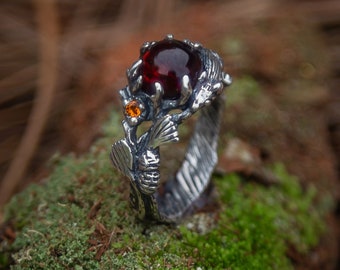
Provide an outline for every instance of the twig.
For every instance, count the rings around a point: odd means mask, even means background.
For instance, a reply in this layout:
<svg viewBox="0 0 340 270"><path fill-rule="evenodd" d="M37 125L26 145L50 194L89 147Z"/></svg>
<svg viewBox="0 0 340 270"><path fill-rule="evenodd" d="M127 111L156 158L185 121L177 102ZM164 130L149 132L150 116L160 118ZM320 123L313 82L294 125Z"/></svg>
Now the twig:
<svg viewBox="0 0 340 270"><path fill-rule="evenodd" d="M40 54L39 74L35 104L30 115L27 127L13 159L0 186L0 206L7 202L11 196L18 187L23 176L24 176L40 140L41 135L43 131L47 121L54 93L56 88L58 64L58 27L59 29L55 0L33 0L36 10L36 17L38 25L40 37Z"/></svg>

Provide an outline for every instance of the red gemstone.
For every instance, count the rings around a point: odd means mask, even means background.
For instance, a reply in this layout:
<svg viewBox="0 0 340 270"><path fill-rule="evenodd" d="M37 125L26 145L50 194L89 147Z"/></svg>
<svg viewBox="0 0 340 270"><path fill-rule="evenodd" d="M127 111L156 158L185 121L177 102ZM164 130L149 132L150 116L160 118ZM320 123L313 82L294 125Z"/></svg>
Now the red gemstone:
<svg viewBox="0 0 340 270"><path fill-rule="evenodd" d="M164 90L163 99L167 99L174 100L179 98L181 94L181 81L184 75L188 74L192 88L196 85L202 66L198 52L193 50L188 44L177 40L163 40L155 44L142 55L142 65L141 69L143 80L142 90L149 95L155 94L155 88L154 83L157 82L161 84Z"/></svg>

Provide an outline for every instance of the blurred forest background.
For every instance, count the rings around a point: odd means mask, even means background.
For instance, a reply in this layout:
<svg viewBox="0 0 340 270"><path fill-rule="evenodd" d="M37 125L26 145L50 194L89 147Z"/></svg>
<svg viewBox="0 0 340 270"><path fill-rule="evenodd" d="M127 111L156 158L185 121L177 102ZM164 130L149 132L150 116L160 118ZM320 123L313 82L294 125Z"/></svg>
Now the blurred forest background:
<svg viewBox="0 0 340 270"><path fill-rule="evenodd" d="M40 182L48 173L46 162L57 152L64 153L73 152L80 154L86 151L101 134L101 126L112 109L121 110L117 93L126 83L125 70L138 58L140 45L145 41L159 40L169 33L174 34L175 38L197 41L216 51L224 58L226 71L232 75L235 81L244 74L249 74L265 88L269 96L281 95L280 89L292 86L285 83L289 77L298 76L317 83L318 87L302 95L295 91L292 95L297 99L302 99L310 105L311 111L301 112L310 114L310 121L316 121L320 133L308 145L323 150L310 155L303 143L286 148L287 144L270 154L276 160L286 159L290 169L304 181L313 181L313 175L327 171L325 189L330 190L339 202L340 144L340 1L334 0L319 1L315 0L286 1L274 0L195 0L142 0L84 0L80 1L58 0L1 0L0 8L0 206L8 201L11 196L32 182ZM243 139L260 148L260 144L248 134L261 132L261 128L246 131L236 123L231 128L244 135ZM331 223L333 235L339 236L339 226L340 207L338 206ZM295 44L308 52L309 48L313 48L311 61L301 60ZM337 240L328 246L334 258L338 252ZM321 167L307 167L307 156ZM288 120L284 130L298 128ZM261 156L266 157L267 153L263 151Z"/></svg>

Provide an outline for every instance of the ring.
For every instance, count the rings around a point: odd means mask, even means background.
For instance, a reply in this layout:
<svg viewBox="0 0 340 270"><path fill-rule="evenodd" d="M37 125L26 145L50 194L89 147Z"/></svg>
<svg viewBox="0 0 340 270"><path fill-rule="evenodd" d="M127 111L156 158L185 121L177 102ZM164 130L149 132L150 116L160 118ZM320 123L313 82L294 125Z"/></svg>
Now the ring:
<svg viewBox="0 0 340 270"><path fill-rule="evenodd" d="M167 35L165 39L157 42L147 42L142 45L140 51L140 58L127 71L128 86L119 91L122 101L125 119L121 122L126 136L112 145L111 157L114 167L130 179L130 203L141 220L174 223L197 209L199 200L208 189L212 173L217 161L217 145L221 113L224 103L220 95L225 87L231 84L231 77L223 71L223 64L221 58L214 52L188 40L181 41L177 40L171 35ZM164 185L160 185L160 146L164 144L179 142L178 125L199 110L200 114L191 138L183 161L177 172L166 181ZM149 122L150 126L140 135L136 132L142 122Z"/></svg>

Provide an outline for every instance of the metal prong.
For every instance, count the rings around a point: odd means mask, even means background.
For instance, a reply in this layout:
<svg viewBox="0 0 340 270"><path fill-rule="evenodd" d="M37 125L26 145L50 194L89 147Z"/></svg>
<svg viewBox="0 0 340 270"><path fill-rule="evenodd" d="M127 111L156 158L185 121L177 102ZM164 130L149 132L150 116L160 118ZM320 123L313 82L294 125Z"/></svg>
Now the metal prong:
<svg viewBox="0 0 340 270"><path fill-rule="evenodd" d="M151 43L150 42L146 42L141 46L140 50L140 54L144 54L146 51L151 45Z"/></svg>
<svg viewBox="0 0 340 270"><path fill-rule="evenodd" d="M167 34L165 38L166 39L170 40L174 39L174 38L173 34Z"/></svg>
<svg viewBox="0 0 340 270"><path fill-rule="evenodd" d="M123 102L123 106L127 106L126 105L128 102L128 100L131 95L131 93L129 87L126 87L122 89L119 92L119 93Z"/></svg>
<svg viewBox="0 0 340 270"><path fill-rule="evenodd" d="M127 73L128 83L131 91L134 93L141 87L142 83L142 77L139 72L139 69L142 63L142 60L140 59L134 63L130 69L127 69Z"/></svg>
<svg viewBox="0 0 340 270"><path fill-rule="evenodd" d="M154 85L156 91L155 95L157 99L163 96L164 91L163 87L159 82L155 82Z"/></svg>
<svg viewBox="0 0 340 270"><path fill-rule="evenodd" d="M127 71L127 76L129 81L133 78L137 76L138 72L137 74L138 69L142 63L142 60L140 59L134 63L129 70L128 68Z"/></svg>
<svg viewBox="0 0 340 270"><path fill-rule="evenodd" d="M163 96L164 90L162 86L159 82L155 82L154 84L155 90L155 94L151 96L151 100L153 101L154 108L157 109L155 108L159 107L162 96Z"/></svg>
<svg viewBox="0 0 340 270"><path fill-rule="evenodd" d="M216 83L213 85L213 90L218 92L219 91L223 88L223 84L220 82Z"/></svg>
<svg viewBox="0 0 340 270"><path fill-rule="evenodd" d="M143 80L142 75L139 75L137 79L131 86L132 93L135 93L142 85Z"/></svg>
<svg viewBox="0 0 340 270"><path fill-rule="evenodd" d="M181 105L185 104L185 103L190 97L192 93L192 88L189 77L188 75L184 75L182 78L181 87L181 96L179 100L179 104Z"/></svg>
<svg viewBox="0 0 340 270"><path fill-rule="evenodd" d="M202 48L202 44L198 43L194 43L194 48Z"/></svg>
<svg viewBox="0 0 340 270"><path fill-rule="evenodd" d="M222 80L224 84L228 86L232 84L232 77L228 74L223 72L222 75Z"/></svg>
<svg viewBox="0 0 340 270"><path fill-rule="evenodd" d="M183 42L189 45L190 47L194 47L194 43L187 39L183 40Z"/></svg>
<svg viewBox="0 0 340 270"><path fill-rule="evenodd" d="M133 117L130 118L129 116L127 119L127 123L128 122L130 126L135 126L139 123L138 122L137 118Z"/></svg>
<svg viewBox="0 0 340 270"><path fill-rule="evenodd" d="M143 103L139 103L139 107L143 112L145 109L145 105Z"/></svg>

